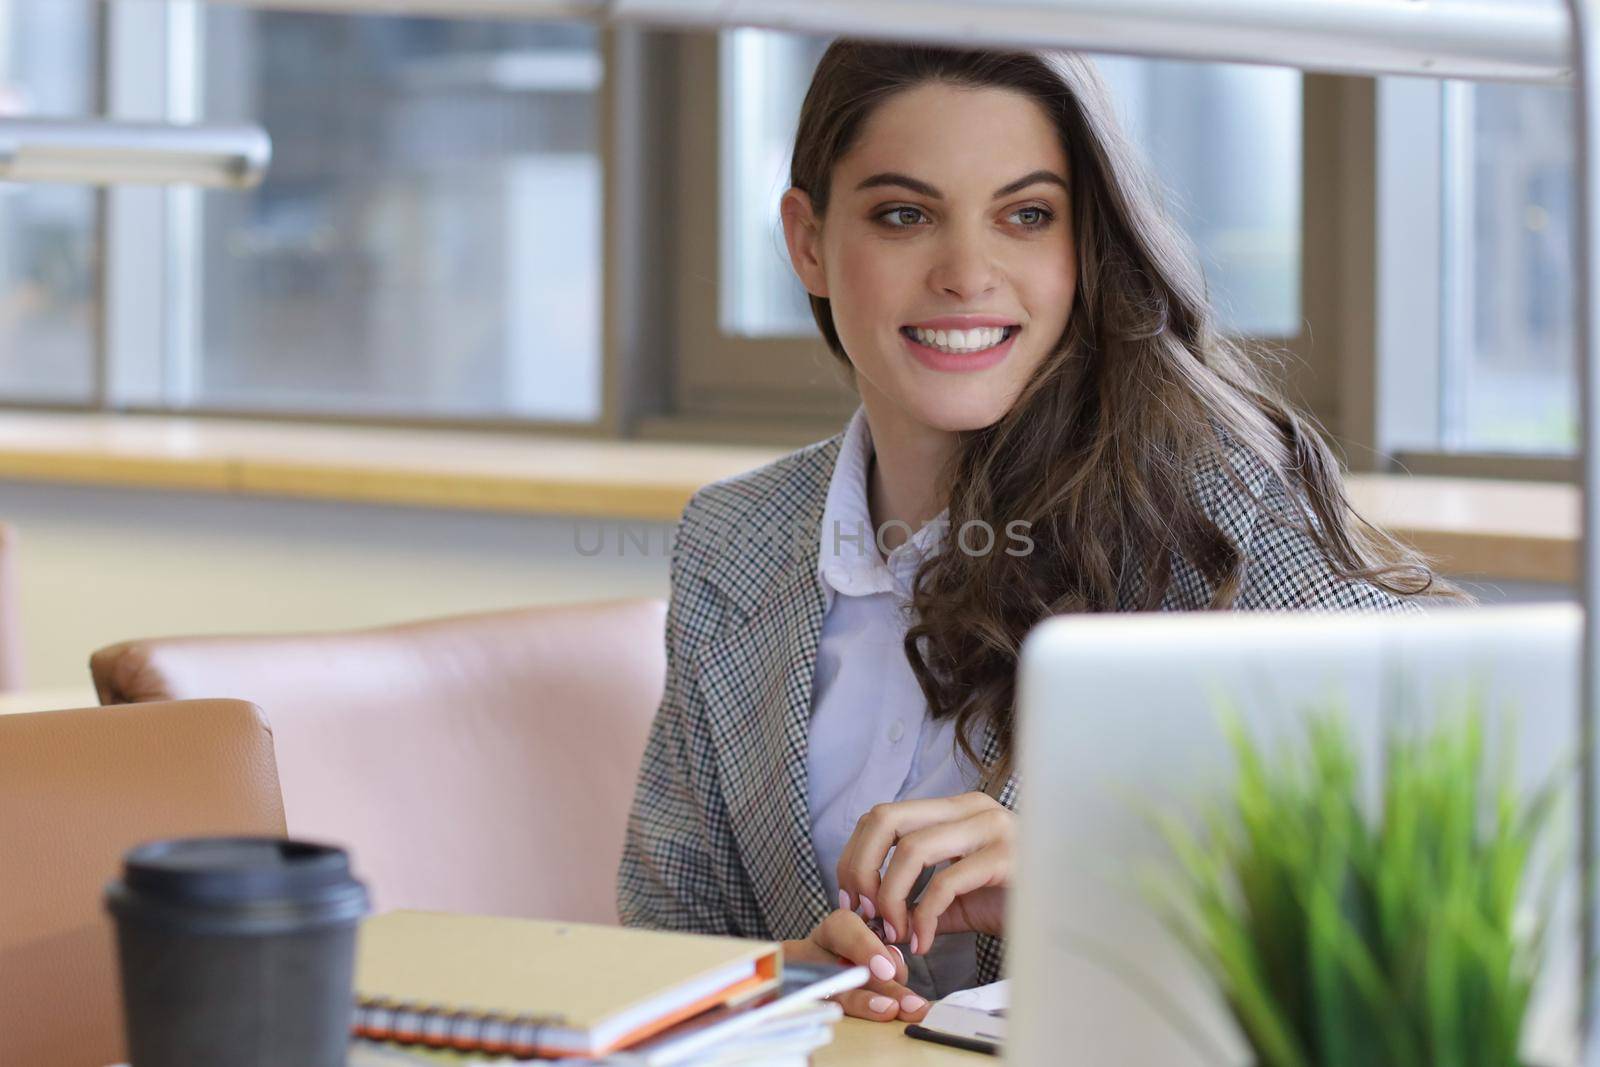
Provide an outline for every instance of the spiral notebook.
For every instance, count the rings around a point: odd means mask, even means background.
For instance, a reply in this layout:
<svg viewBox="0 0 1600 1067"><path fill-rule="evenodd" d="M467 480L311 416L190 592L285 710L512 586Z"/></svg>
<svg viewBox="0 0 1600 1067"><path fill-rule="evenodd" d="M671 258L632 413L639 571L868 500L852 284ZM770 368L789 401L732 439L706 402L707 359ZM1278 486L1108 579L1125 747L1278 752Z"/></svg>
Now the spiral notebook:
<svg viewBox="0 0 1600 1067"><path fill-rule="evenodd" d="M782 956L775 943L600 926L438 913L401 911L378 916L363 923L358 940L354 1033L365 1038L528 1057L601 1056L630 1046L702 1011L751 997L779 983Z"/></svg>

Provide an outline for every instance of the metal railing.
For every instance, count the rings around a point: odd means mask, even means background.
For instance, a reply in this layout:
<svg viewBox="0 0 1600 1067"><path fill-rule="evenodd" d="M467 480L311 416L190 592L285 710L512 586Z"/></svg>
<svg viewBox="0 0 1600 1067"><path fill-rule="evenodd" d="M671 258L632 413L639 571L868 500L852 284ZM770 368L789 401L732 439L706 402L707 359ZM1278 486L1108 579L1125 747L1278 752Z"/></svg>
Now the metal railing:
<svg viewBox="0 0 1600 1067"><path fill-rule="evenodd" d="M271 140L259 126L210 126L62 119L0 119L0 181L105 184L189 184L208 187L247 188L260 184L271 161Z"/></svg>

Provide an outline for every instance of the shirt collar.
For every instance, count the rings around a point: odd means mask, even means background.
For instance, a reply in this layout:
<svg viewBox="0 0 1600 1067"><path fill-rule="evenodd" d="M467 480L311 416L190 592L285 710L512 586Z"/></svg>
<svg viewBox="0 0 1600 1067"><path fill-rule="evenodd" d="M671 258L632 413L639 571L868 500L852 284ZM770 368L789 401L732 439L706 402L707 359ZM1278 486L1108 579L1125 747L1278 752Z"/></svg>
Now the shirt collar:
<svg viewBox="0 0 1600 1067"><path fill-rule="evenodd" d="M818 574L830 608L835 594L862 596L886 591L909 597L911 579L923 558L938 551L947 522L948 509L919 529L884 558L879 549L871 523L867 479L873 444L864 406L857 408L845 430L829 486L822 519L818 555Z"/></svg>

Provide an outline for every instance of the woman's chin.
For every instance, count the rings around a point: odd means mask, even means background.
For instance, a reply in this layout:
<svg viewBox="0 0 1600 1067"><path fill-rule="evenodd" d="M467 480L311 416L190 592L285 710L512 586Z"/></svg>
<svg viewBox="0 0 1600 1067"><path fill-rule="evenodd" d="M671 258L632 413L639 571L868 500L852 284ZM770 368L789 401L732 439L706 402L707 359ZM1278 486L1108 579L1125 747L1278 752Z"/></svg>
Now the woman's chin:
<svg viewBox="0 0 1600 1067"><path fill-rule="evenodd" d="M946 432L958 432L982 429L997 423L1008 411L1014 398L1010 395L974 390L949 390L936 396L912 398L904 407L917 421L930 428Z"/></svg>
<svg viewBox="0 0 1600 1067"><path fill-rule="evenodd" d="M950 433L983 429L1000 421L1013 405L1024 383L1016 382L1011 374L983 373L970 376L955 376L928 371L922 368L880 364L869 368L857 367L856 386L870 407L881 407L898 411L900 416L929 429Z"/></svg>

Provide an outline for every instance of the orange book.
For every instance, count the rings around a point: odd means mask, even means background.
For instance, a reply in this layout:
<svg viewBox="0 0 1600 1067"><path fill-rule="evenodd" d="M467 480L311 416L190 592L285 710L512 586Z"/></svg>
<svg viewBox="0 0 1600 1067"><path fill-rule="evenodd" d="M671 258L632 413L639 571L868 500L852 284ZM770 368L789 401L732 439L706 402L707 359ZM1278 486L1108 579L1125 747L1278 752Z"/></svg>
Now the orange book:
<svg viewBox="0 0 1600 1067"><path fill-rule="evenodd" d="M355 1032L360 1037L517 1056L602 1056L627 1047L703 1011L752 996L779 983L782 953L776 943L602 926L400 910L367 920L360 931L357 950Z"/></svg>

